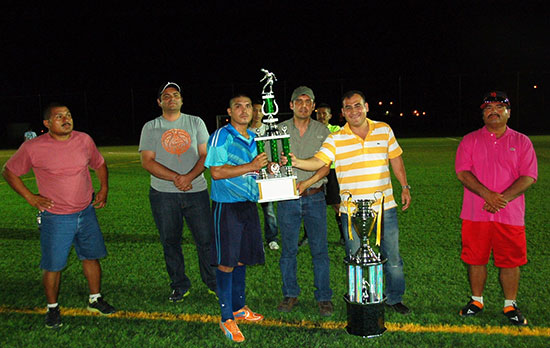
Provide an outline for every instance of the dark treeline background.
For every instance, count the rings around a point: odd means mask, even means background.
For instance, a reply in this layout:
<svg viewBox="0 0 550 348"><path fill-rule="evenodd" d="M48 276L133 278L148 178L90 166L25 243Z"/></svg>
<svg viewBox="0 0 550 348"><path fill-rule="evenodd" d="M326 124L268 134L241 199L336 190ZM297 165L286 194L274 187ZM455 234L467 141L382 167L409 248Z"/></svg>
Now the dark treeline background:
<svg viewBox="0 0 550 348"><path fill-rule="evenodd" d="M260 98L262 67L276 73L275 94L281 113L289 112L289 97L295 86L308 85L315 91L317 101L331 104L335 119L340 115L340 97L346 90L359 89L366 93L370 109L369 117L390 123L398 137L460 135L481 126L479 107L483 94L491 88L507 91L512 103L511 127L529 134L549 134L550 123L545 115L549 98L550 48L547 19L549 3L545 1L449 1L440 3L411 1L371 2L363 1L294 1L228 2L203 2L133 4L113 3L106 7L86 2L58 7L52 2L29 5L8 0L0 14L0 56L2 64L0 83L0 112L4 120L0 126L0 147L16 147L22 141L22 134L29 126L38 132L44 129L41 124L41 109L52 100L67 103L74 114L76 129L89 132L99 144L136 144L143 124L161 113L155 101L159 84L174 81L183 87L183 112L202 116L211 132L217 127L216 116L225 114L228 99L236 92L245 92L255 99Z"/></svg>

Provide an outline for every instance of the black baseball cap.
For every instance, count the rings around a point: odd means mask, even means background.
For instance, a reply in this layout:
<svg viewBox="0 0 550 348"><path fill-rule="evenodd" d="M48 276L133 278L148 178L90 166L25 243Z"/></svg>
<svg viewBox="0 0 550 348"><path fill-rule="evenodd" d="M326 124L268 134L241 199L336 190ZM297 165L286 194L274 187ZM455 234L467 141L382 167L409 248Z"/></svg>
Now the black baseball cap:
<svg viewBox="0 0 550 348"><path fill-rule="evenodd" d="M181 89L179 85L177 83L173 82L168 82L165 84L161 85L158 91L157 97L160 98L160 97L165 90L170 87L177 89L179 93L180 92L181 94Z"/></svg>
<svg viewBox="0 0 550 348"><path fill-rule="evenodd" d="M508 105L509 108L510 106L510 102L505 92L499 91L491 91L487 93L486 93L483 99L483 101L480 107L482 109L484 109L487 104L492 103L502 103Z"/></svg>

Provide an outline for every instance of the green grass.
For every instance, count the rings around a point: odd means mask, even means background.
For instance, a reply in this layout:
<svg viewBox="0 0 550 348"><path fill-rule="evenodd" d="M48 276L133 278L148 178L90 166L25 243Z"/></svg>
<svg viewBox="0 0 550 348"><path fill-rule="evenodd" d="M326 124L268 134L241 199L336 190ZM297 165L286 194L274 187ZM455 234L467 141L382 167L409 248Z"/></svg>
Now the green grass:
<svg viewBox="0 0 550 348"><path fill-rule="evenodd" d="M413 201L408 211L399 213L401 253L404 259L407 288L404 300L414 312L407 317L388 312L385 317L389 331L380 337L367 340L349 335L342 329L347 319L343 295L346 291L343 248L338 244L339 238L332 211L328 210L331 283L334 293L335 314L328 319L320 317L314 298L311 259L307 248L300 249L298 279L302 289L299 306L291 313L280 313L275 309L282 296L278 259L281 251L266 250L266 265L249 268L247 275L247 301L250 307L266 316L267 325L242 325L246 347L351 347L368 345L375 347L463 347L472 346L495 347L543 347L548 345L550 333L548 270L550 247L546 231L550 223L546 209L548 205L550 136L534 136L533 140L539 162L539 180L527 193L526 221L529 263L523 268L518 301L532 328L544 332L540 336L517 335L529 331L514 328L506 334L430 332L415 332L398 328L397 324L413 324L421 328L436 325L460 326L473 325L482 329L508 327L501 311L503 299L496 270L491 264L485 294L486 310L478 317L464 320L456 314L468 299L469 291L465 269L460 259L460 213L462 189L454 174L454 156L459 139L443 138L401 139ZM44 329L43 315L31 309L46 306L41 284L39 234L35 226L35 211L4 182L0 182L0 271L0 347L39 347L62 346L87 347L214 347L233 346L222 334L214 320L220 313L217 303L199 279L195 248L190 233L185 229L183 247L189 276L193 284L190 295L183 303L173 304L166 301L170 291L161 248L147 198L150 177L140 166L136 146L99 148L107 160L110 172L110 189L108 206L97 212L110 255L103 262L103 295L121 311L130 313L145 312L142 318L107 318L74 314L63 314L64 327L56 331ZM63 271L59 302L63 309L84 309L88 291L78 259L72 251L67 268ZM174 316L197 313L212 321L184 320ZM31 173L24 177L26 184L34 191L36 187ZM146 313L174 314L173 319L159 319ZM14 151L0 151L1 166Z"/></svg>

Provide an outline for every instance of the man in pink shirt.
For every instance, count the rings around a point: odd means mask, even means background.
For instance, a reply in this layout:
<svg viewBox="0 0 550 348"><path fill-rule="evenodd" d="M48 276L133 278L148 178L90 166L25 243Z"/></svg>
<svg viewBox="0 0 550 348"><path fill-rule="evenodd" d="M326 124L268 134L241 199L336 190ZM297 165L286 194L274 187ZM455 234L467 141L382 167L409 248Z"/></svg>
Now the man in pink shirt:
<svg viewBox="0 0 550 348"><path fill-rule="evenodd" d="M465 136L458 147L455 168L458 178L464 186L464 195L461 216L462 222L462 259L468 266L468 274L472 295L470 300L459 313L463 317L473 316L482 311L484 306L482 294L487 277L487 264L492 249L495 266L501 271L499 277L505 298L503 313L513 325L526 326L527 321L518 308L516 302L519 285L520 273L519 267L527 263L524 215L525 211L525 201L524 192L537 180L537 160L532 144L528 137L507 127L507 122L511 115L509 99L504 92L492 91L485 95L481 108L484 127Z"/></svg>
<svg viewBox="0 0 550 348"><path fill-rule="evenodd" d="M69 109L63 104L54 103L45 108L43 124L50 132L23 143L16 153L6 163L1 173L10 186L32 206L39 210L38 219L42 255L40 265L43 270L43 283L47 300L46 327L57 328L62 325L59 307L57 303L61 271L66 265L71 247L74 243L76 253L82 262L84 274L87 279L90 292L87 309L105 315L113 314L116 310L104 300L100 293L101 281L101 270L99 259L105 257L107 253L101 231L99 227L94 208L102 208L106 204L108 192L108 172L104 159L89 135L73 130L73 120ZM39 193L35 194L28 189L20 177L31 169L34 171ZM101 186L95 197L90 174L89 167L95 170Z"/></svg>

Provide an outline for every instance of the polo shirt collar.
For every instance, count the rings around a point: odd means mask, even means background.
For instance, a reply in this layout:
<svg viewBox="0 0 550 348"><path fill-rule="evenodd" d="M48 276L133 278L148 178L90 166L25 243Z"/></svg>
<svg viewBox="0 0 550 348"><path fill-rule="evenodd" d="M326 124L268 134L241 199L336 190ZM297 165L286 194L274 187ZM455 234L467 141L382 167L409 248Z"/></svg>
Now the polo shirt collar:
<svg viewBox="0 0 550 348"><path fill-rule="evenodd" d="M291 122L289 122L293 128L294 129L298 131L298 129L295 124L294 119L295 118L290 118L289 121ZM309 129L312 123L313 120L310 116L310 119L307 125L306 132L308 128Z"/></svg>
<svg viewBox="0 0 550 348"><path fill-rule="evenodd" d="M490 136L495 134L491 132L490 132L485 125L483 128L482 126L482 132L483 136L489 137ZM499 139L501 139L509 134L511 130L507 125L505 131Z"/></svg>
<svg viewBox="0 0 550 348"><path fill-rule="evenodd" d="M346 122L346 124L340 129L345 133L351 135L355 135L351 129L349 125L350 124ZM367 117L368 126L369 124L369 129L367 135L371 134L374 128L374 122L368 118Z"/></svg>

